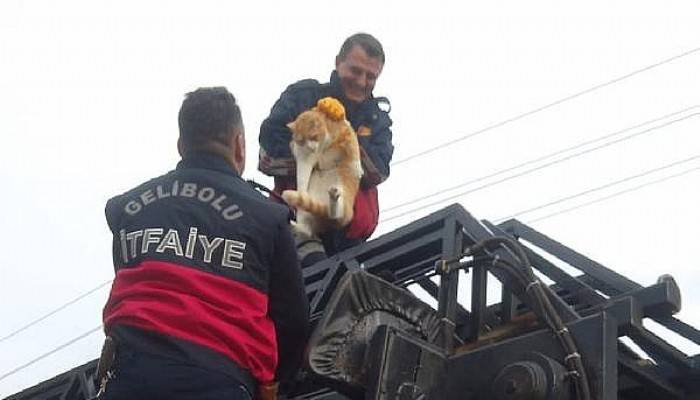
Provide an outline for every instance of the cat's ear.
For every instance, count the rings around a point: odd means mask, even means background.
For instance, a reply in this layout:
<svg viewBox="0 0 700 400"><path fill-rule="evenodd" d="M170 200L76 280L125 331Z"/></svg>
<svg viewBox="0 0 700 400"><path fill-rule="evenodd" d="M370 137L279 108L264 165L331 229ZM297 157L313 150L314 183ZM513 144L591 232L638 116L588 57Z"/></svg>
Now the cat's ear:
<svg viewBox="0 0 700 400"><path fill-rule="evenodd" d="M292 131L294 131L295 127L295 121L292 121L285 125Z"/></svg>

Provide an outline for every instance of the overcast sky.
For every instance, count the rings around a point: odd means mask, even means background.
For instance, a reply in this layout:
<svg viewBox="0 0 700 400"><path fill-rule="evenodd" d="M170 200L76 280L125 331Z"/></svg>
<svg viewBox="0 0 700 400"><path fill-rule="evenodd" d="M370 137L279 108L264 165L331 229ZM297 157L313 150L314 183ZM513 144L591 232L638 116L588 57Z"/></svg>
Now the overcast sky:
<svg viewBox="0 0 700 400"><path fill-rule="evenodd" d="M384 233L456 201L477 217L497 221L513 215L555 239L642 284L652 285L660 274L671 273L680 283L684 302L680 318L700 327L700 267L696 258L700 195L700 50L700 5L695 1L652 2L638 1L419 2L414 5L396 1L312 2L175 2L27 1L3 0L0 4L0 228L0 397L4 397L97 357L103 337L99 330L18 372L5 374L99 326L109 284L12 337L6 336L112 278L111 239L102 213L107 199L176 165L177 112L185 93L201 86L226 85L241 103L249 143L246 176L271 185L271 180L256 172L258 127L285 86L302 78L328 79L341 41L356 31L369 31L383 42L388 58L374 93L391 98L396 162L390 180L379 188L383 222L376 233ZM450 146L401 162L421 151L453 141ZM686 352L697 354L700 347L671 339ZM439 192L419 203L413 200Z"/></svg>

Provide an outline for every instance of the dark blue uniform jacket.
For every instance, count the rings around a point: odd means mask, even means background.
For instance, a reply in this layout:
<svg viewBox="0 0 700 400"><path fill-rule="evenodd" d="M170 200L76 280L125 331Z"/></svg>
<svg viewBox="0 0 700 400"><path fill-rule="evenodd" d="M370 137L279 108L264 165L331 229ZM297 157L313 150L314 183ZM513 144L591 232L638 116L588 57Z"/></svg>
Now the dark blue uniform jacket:
<svg viewBox="0 0 700 400"><path fill-rule="evenodd" d="M103 316L106 333L115 337L119 345L172 358L178 361L231 374L241 382L268 382L289 376L299 364L303 353L308 326L308 304L288 223L288 210L266 199L250 187L224 159L214 155L202 153L183 158L174 171L154 179L108 201L106 208L107 221L114 236L113 250L116 275Z"/></svg>

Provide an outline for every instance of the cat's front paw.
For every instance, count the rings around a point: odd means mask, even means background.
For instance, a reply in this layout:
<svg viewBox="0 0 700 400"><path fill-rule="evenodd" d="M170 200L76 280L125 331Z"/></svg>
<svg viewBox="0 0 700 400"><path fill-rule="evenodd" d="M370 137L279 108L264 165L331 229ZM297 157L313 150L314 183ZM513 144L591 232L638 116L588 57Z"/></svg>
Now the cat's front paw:
<svg viewBox="0 0 700 400"><path fill-rule="evenodd" d="M337 201L340 196L340 192L338 188L334 186L332 187L330 187L328 191L329 197L331 201Z"/></svg>
<svg viewBox="0 0 700 400"><path fill-rule="evenodd" d="M339 204L339 199L341 195L340 191L337 187L333 186L328 189L329 199L329 215L330 219L334 220L338 220L342 218L342 209Z"/></svg>

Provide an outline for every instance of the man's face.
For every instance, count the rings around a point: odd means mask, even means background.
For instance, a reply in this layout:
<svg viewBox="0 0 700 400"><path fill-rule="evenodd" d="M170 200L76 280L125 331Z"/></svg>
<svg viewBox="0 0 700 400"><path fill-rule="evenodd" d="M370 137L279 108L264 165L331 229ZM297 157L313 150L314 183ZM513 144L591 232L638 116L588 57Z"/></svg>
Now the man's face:
<svg viewBox="0 0 700 400"><path fill-rule="evenodd" d="M360 103L368 99L382 70L383 65L379 58L369 57L362 47L355 45L344 59L336 58L336 68L345 97L352 102L356 103Z"/></svg>

